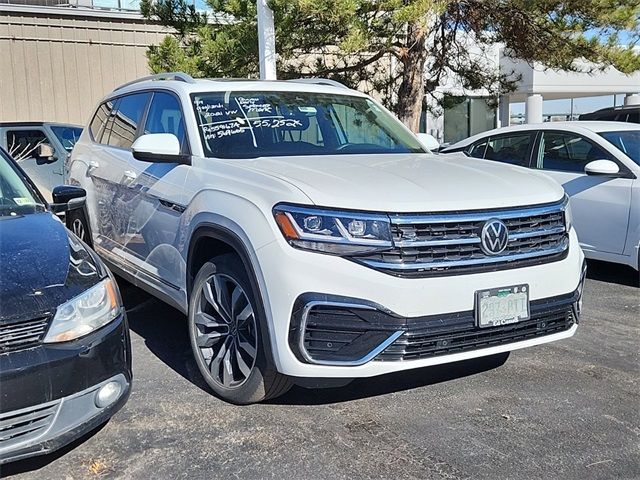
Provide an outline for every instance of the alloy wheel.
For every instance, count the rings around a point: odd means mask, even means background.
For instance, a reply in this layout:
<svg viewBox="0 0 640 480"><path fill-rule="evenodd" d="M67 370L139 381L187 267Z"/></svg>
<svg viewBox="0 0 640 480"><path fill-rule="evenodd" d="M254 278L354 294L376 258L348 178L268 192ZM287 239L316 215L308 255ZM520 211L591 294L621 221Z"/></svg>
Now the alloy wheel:
<svg viewBox="0 0 640 480"><path fill-rule="evenodd" d="M257 354L258 338L254 311L250 301L244 290L232 277L222 274L212 274L204 283L198 294L194 316L195 341L202 359L207 367L212 379L222 387L230 389L239 387L247 381L255 365Z"/></svg>

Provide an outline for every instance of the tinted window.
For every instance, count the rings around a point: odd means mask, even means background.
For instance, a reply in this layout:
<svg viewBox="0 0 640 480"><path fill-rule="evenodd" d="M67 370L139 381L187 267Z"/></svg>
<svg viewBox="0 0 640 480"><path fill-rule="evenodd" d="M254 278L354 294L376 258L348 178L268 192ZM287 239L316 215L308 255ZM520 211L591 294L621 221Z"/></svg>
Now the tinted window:
<svg viewBox="0 0 640 480"><path fill-rule="evenodd" d="M601 136L614 145L632 159L636 163L640 166L640 130L626 130L624 131L600 132Z"/></svg>
<svg viewBox="0 0 640 480"><path fill-rule="evenodd" d="M111 123L107 144L113 146L125 148L130 148L136 136L137 129L145 110L150 93L142 93L121 97L118 102L116 110ZM102 142L105 143L105 137Z"/></svg>
<svg viewBox="0 0 640 480"><path fill-rule="evenodd" d="M522 133L524 134L506 135L490 138L486 149L484 158L514 165L525 166L529 166L529 150L535 135L531 133Z"/></svg>
<svg viewBox="0 0 640 480"><path fill-rule="evenodd" d="M105 128L106 124L110 117L111 112L113 108L114 103L113 101L109 101L104 103L99 106L90 125L90 131L93 138L96 142L101 142L101 138Z"/></svg>
<svg viewBox="0 0 640 480"><path fill-rule="evenodd" d="M627 122L632 123L640 123L640 112L636 111L637 112L631 112L629 113L627 118Z"/></svg>
<svg viewBox="0 0 640 480"><path fill-rule="evenodd" d="M17 161L28 158L32 158L36 156L40 144L48 144L49 142L43 130L33 129L29 130L12 130L7 132L7 150L12 157Z"/></svg>
<svg viewBox="0 0 640 480"><path fill-rule="evenodd" d="M204 151L207 156L226 158L252 158L260 156L315 155L396 153L424 153L424 149L415 137L395 119L370 99L352 96L294 92L212 92L192 95L192 99Z"/></svg>
<svg viewBox="0 0 640 480"><path fill-rule="evenodd" d="M77 127L63 126L57 126L51 125L50 127L52 131L67 152L71 152L77 141L82 133L82 128Z"/></svg>
<svg viewBox="0 0 640 480"><path fill-rule="evenodd" d="M153 96L144 129L145 133L169 133L173 134L179 139L181 147L183 153L187 153L188 149L186 139L184 121L180 104L177 98L171 94L163 92L155 92Z"/></svg>
<svg viewBox="0 0 640 480"><path fill-rule="evenodd" d="M579 135L570 133L546 132L542 132L540 147L537 160L537 167L546 170L554 170L574 172L584 172L584 168L586 164L592 161L602 159L610 159L610 156L603 149Z"/></svg>
<svg viewBox="0 0 640 480"><path fill-rule="evenodd" d="M465 152L470 156L476 158L484 158L484 156L487 144L487 140L485 139L470 146Z"/></svg>

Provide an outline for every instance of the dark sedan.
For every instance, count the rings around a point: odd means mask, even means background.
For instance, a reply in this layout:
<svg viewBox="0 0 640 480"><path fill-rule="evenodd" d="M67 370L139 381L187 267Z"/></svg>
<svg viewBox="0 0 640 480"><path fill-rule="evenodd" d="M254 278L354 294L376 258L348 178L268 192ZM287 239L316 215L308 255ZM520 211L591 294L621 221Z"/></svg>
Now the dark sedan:
<svg viewBox="0 0 640 480"><path fill-rule="evenodd" d="M103 423L124 405L129 395L132 380L130 342L126 317L117 286L111 274L92 251L65 227L55 214L83 206L85 191L76 187L58 187L53 191L54 204L48 205L24 172L0 148L0 464L50 452L70 442Z"/></svg>

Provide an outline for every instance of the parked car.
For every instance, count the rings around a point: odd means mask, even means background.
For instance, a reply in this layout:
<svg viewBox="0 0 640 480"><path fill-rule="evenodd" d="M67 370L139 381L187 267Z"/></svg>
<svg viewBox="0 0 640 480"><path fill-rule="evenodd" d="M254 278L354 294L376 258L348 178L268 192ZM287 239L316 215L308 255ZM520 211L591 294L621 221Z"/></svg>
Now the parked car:
<svg viewBox="0 0 640 480"><path fill-rule="evenodd" d="M82 126L47 122L0 122L0 146L6 149L36 185L47 201L52 201L51 191L54 186L63 184L65 162L82 132Z"/></svg>
<svg viewBox="0 0 640 480"><path fill-rule="evenodd" d="M59 187L53 189L54 204L49 207L32 182L0 147L0 310L0 464L50 452L63 446L105 422L127 401L131 383L131 356L126 317L114 279L95 253L70 232L53 212L76 208L82 204L84 191L77 187Z"/></svg>
<svg viewBox="0 0 640 480"><path fill-rule="evenodd" d="M633 123L638 124L640 123L640 105L631 105L627 106L610 107L598 110L594 112L582 114L578 117L580 121L590 120L591 121L616 121Z"/></svg>
<svg viewBox="0 0 640 480"><path fill-rule="evenodd" d="M640 131L639 125L617 122L556 122L540 124L533 124L502 128L476 135L443 150L442 153L463 152L468 156L521 166L542 171L561 184L570 197L574 223L580 243L587 257L612 262L628 265L640 271Z"/></svg>
<svg viewBox="0 0 640 480"><path fill-rule="evenodd" d="M217 395L236 404L256 402L285 393L293 383L329 379L336 382L490 355L570 337L577 330L584 264L562 188L544 175L512 167L461 158L458 163L428 153L413 134L372 98L327 80L270 81L195 80L185 74L164 74L128 84L113 91L100 103L71 155L68 182L87 190L86 212L68 218L80 221L96 251L114 271L187 314L193 355L205 380Z"/></svg>

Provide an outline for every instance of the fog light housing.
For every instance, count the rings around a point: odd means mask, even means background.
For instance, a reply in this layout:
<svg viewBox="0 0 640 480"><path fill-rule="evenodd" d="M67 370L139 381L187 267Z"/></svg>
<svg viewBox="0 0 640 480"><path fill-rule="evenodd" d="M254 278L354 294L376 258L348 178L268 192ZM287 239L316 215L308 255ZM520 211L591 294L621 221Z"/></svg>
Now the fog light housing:
<svg viewBox="0 0 640 480"><path fill-rule="evenodd" d="M110 381L98 389L95 398L95 405L99 408L104 408L110 405L116 401L119 397L122 391L122 387L120 383L116 381Z"/></svg>

